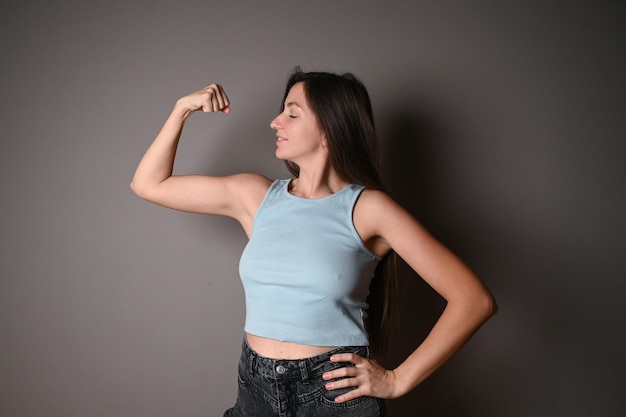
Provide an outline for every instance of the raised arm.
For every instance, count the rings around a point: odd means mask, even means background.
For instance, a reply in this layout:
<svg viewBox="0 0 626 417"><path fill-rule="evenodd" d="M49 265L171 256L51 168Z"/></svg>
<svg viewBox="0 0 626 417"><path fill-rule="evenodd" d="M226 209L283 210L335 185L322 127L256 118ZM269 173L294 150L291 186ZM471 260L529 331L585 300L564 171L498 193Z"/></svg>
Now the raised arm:
<svg viewBox="0 0 626 417"><path fill-rule="evenodd" d="M223 88L218 84L213 84L179 99L161 130L142 158L135 172L131 185L132 190L140 197L157 204L174 209L191 212L222 215L232 217L240 221L245 229L269 185L269 179L256 174L241 174L223 177L200 175L190 175L176 176L172 175L175 156L185 121L189 118L192 113L200 110L206 113L221 112L226 114L230 113L230 102Z"/></svg>

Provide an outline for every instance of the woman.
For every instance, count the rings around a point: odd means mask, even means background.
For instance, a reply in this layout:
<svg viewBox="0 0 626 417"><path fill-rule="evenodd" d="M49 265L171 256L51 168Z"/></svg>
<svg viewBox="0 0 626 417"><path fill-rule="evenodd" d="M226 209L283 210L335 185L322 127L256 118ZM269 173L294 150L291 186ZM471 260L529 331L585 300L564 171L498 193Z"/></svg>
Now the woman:
<svg viewBox="0 0 626 417"><path fill-rule="evenodd" d="M165 124L137 167L131 186L137 195L154 203L179 210L232 217L240 223L250 240L241 257L240 272L246 295L246 330L239 370L239 391L236 405L224 416L377 416L384 415L383 399L398 398L416 387L466 343L473 333L497 310L493 297L473 272L423 228L417 221L382 190L376 162L374 124L369 96L363 84L351 74L304 73L298 67L289 78L280 114L269 124L276 132L276 157L285 161L293 178L273 181L259 174L240 174L223 177L196 175L172 176L176 148L185 122L194 111L231 113L229 100L222 86L214 84L179 99ZM386 314L393 301L388 300L366 320L368 303L377 304L366 297L380 260L395 252L447 301L447 306L428 336L404 362L393 370L385 369L369 356L369 344L384 345ZM383 293L372 286L372 300ZM386 277L385 286L392 284L392 278Z"/></svg>

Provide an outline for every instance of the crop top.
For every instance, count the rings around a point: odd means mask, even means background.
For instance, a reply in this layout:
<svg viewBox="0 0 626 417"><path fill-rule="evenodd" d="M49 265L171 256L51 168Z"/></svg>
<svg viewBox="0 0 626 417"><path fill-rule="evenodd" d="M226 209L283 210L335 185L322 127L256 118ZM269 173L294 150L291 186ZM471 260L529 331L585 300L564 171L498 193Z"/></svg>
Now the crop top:
<svg viewBox="0 0 626 417"><path fill-rule="evenodd" d="M319 346L364 346L369 344L364 322L370 283L380 259L365 246L354 227L352 216L354 206L364 186L352 184L329 196L317 199L302 198L288 193L289 179L275 181L268 190L255 217L250 239L241 256L239 269L246 300L245 332L277 340Z"/></svg>

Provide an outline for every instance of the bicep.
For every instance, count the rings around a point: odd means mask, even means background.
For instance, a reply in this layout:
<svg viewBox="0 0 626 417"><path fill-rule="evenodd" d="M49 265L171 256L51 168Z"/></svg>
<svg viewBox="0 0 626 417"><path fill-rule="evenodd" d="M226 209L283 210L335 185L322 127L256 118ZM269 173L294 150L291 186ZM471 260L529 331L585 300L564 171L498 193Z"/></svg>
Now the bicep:
<svg viewBox="0 0 626 417"><path fill-rule="evenodd" d="M171 176L152 189L141 197L156 204L176 210L204 214L222 215L241 220L242 216L254 209L255 201L261 199L270 183L268 179L256 174L239 174L222 177L216 176L194 175Z"/></svg>

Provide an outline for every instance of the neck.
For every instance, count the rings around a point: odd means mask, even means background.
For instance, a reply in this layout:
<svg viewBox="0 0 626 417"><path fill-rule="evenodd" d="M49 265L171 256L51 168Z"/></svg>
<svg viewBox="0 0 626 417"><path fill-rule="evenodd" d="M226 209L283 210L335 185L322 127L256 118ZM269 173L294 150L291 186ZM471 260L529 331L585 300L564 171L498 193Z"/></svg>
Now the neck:
<svg viewBox="0 0 626 417"><path fill-rule="evenodd" d="M305 198L322 198L334 194L347 186L348 182L342 179L333 168L328 166L323 169L315 171L300 169L299 177L293 180L290 187L290 193L297 196Z"/></svg>

